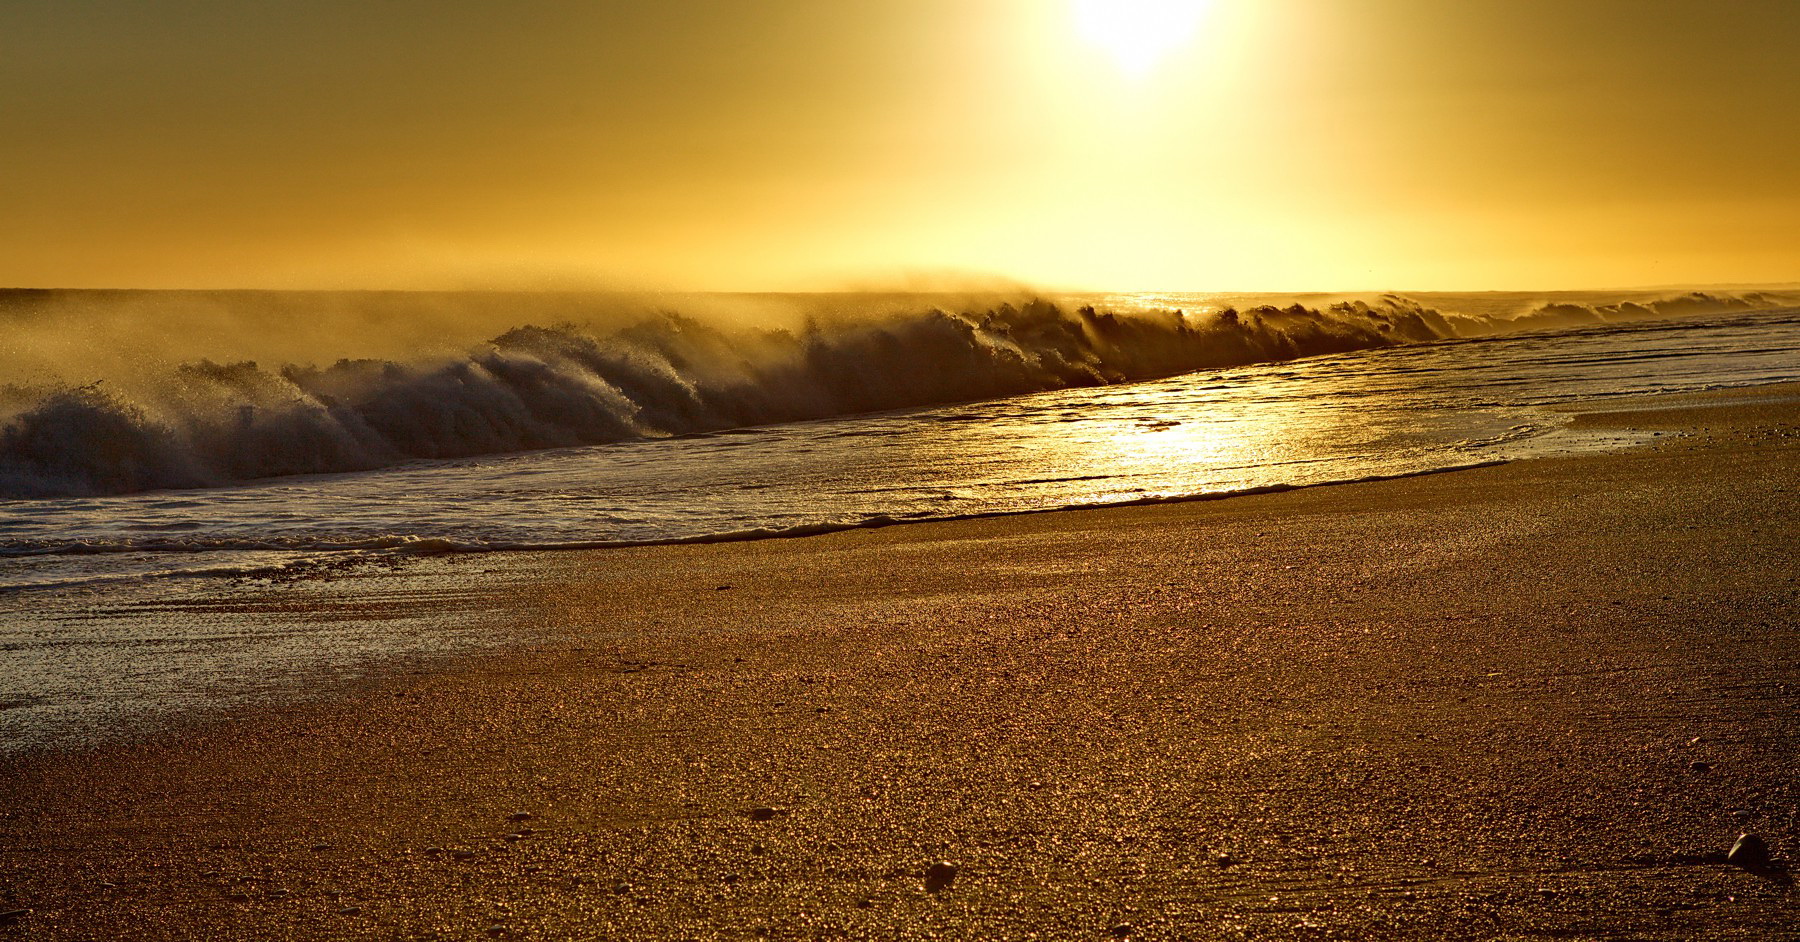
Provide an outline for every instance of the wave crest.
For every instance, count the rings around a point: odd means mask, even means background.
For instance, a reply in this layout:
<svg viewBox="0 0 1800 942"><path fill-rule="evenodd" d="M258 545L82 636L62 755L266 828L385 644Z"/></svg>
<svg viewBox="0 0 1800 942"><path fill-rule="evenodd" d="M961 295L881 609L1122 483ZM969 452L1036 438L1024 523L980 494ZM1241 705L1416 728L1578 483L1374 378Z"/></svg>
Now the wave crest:
<svg viewBox="0 0 1800 942"><path fill-rule="evenodd" d="M204 487L279 475L366 470L421 459L442 459L613 442L1139 380L1191 371L1510 330L1770 305L1765 297L1719 299L1701 294L1614 309L1553 304L1506 323L1444 314L1401 296L1315 308L1262 306L1205 313L1104 311L1037 300L960 312L939 309L830 320L810 319L786 330L737 327L668 312L606 331L569 325L514 327L460 356L414 360L348 359L325 365L190 361L128 391L107 385L0 387L0 497L90 496L162 488Z"/></svg>

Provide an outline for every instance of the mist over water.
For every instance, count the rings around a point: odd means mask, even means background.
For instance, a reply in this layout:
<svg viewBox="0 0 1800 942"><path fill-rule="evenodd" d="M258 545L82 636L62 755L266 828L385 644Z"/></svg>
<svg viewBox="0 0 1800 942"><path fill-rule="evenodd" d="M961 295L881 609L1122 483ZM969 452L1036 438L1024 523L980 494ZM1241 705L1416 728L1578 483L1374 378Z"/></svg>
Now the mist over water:
<svg viewBox="0 0 1800 942"><path fill-rule="evenodd" d="M1129 296L1055 301L987 296L693 296L656 299L606 295L215 292L14 292L0 295L0 347L9 353L0 374L0 498L95 496L156 489L213 487L274 476L371 470L405 463L610 443L1136 381L1209 369L1464 337L1774 308L1794 300L1763 293L1540 303L1508 315L1441 309L1398 295L1234 305L1230 298Z"/></svg>

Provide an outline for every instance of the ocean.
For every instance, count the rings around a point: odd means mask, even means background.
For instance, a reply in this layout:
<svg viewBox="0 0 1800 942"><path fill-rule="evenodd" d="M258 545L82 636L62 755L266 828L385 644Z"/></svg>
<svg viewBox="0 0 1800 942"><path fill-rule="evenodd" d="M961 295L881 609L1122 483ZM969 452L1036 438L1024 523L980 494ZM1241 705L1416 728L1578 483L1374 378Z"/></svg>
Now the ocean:
<svg viewBox="0 0 1800 942"><path fill-rule="evenodd" d="M1764 291L1306 295L699 295L53 291L0 291L0 753L144 734L273 697L300 696L397 665L510 642L486 606L499 587L530 584L532 552L670 542L781 538L859 527L1136 502L1175 501L1449 470L1528 457L1632 446L1640 437L1572 431L1558 406L1583 400L1800 380L1800 291Z"/></svg>

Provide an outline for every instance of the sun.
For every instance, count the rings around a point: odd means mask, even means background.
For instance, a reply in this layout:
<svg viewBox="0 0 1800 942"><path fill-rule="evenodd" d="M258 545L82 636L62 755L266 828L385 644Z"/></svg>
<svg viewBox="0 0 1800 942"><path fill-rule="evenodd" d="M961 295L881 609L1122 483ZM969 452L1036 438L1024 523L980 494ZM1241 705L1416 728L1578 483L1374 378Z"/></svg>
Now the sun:
<svg viewBox="0 0 1800 942"><path fill-rule="evenodd" d="M1106 51L1124 74L1141 79L1170 53L1191 39L1197 31L1209 0L1070 0L1076 28L1083 38Z"/></svg>

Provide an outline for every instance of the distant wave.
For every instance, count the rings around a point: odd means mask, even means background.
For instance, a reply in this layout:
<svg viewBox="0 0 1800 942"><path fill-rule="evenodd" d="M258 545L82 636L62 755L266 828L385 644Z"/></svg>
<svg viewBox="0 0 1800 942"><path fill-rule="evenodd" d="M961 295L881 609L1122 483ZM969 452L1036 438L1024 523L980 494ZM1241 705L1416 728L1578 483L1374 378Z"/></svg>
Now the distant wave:
<svg viewBox="0 0 1800 942"><path fill-rule="evenodd" d="M1398 295L1321 307L1255 307L1240 311L1115 313L1038 301L971 312L936 310L819 322L777 331L730 327L670 312L607 332L564 326L518 326L457 358L341 360L328 366L199 360L178 367L127 393L103 380L81 385L0 386L0 498L92 496L164 488L208 487L279 475L366 470L422 459L443 459L613 442L1140 380L1199 370L1515 330L1780 306L1764 295L1720 297L1695 294L1658 302L1595 307L1550 304L1512 322L1445 314Z"/></svg>
<svg viewBox="0 0 1800 942"><path fill-rule="evenodd" d="M1650 320L1738 313L1777 309L1792 306L1799 300L1792 296L1754 291L1727 295L1693 292L1649 301L1628 301L1599 305L1559 302L1545 302L1516 317L1487 319L1458 318L1459 333L1466 336L1533 330L1563 329Z"/></svg>

